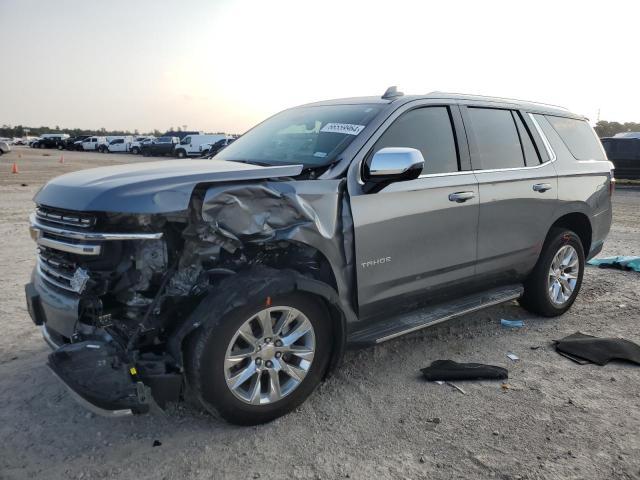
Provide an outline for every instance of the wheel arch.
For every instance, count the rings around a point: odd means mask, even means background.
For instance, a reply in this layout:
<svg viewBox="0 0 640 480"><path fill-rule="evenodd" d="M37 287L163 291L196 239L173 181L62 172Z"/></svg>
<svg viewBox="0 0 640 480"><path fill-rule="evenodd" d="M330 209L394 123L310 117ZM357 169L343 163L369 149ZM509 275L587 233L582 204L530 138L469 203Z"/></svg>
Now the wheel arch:
<svg viewBox="0 0 640 480"><path fill-rule="evenodd" d="M167 349L182 368L184 364L184 351L190 338L201 329L218 324L224 316L235 309L246 305L247 299L264 296L265 300L268 296L280 295L297 291L313 295L321 301L327 309L332 326L332 345L330 362L326 374L330 373L340 362L344 353L346 344L348 316L353 314L348 308L344 308L335 289L328 284L318 279L306 276L292 269L279 269L258 265L228 276L219 282L216 288L201 300L191 313L173 332L168 338ZM200 318L212 319L203 323Z"/></svg>
<svg viewBox="0 0 640 480"><path fill-rule="evenodd" d="M581 241L584 250L585 256L588 256L591 248L593 232L592 226L588 216L581 212L571 212L563 215L556 219L549 229L547 237L554 228L566 228L571 230L577 234Z"/></svg>

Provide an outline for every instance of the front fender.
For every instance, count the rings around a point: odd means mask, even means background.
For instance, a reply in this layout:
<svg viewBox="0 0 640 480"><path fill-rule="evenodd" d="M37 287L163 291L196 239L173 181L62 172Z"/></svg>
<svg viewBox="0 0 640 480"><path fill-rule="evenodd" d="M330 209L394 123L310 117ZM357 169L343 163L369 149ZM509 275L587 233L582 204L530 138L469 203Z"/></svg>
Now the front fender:
<svg viewBox="0 0 640 480"><path fill-rule="evenodd" d="M211 322L220 322L229 312L246 305L248 298L275 296L300 291L307 292L322 298L331 312L334 332L333 337L332 359L329 370L333 369L340 361L345 350L347 330L346 323L354 319L353 314L348 307L344 308L336 292L328 285L320 281L306 277L293 270L280 270L262 266L257 266L223 279L199 304L187 319L169 336L167 347L169 352L180 366L184 366L183 351L183 343L186 337L197 329L208 325L202 323L202 318L209 318Z"/></svg>

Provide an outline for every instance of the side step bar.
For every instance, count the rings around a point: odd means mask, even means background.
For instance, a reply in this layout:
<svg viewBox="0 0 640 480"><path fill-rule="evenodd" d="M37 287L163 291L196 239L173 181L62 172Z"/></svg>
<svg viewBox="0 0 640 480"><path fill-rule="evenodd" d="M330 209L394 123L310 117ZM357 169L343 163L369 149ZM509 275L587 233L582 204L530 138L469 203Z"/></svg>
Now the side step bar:
<svg viewBox="0 0 640 480"><path fill-rule="evenodd" d="M379 344L386 341L448 320L463 315L519 298L523 293L524 289L522 285L511 285L478 293L436 305L431 305L402 315L398 315L375 323L350 335L348 339L348 343L355 346L363 346Z"/></svg>

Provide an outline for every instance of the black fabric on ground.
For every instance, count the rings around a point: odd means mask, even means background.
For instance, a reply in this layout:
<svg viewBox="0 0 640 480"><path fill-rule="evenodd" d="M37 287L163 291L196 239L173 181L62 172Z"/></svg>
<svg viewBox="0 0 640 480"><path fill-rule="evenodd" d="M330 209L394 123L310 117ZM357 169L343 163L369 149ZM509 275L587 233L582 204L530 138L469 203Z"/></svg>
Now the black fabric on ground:
<svg viewBox="0 0 640 480"><path fill-rule="evenodd" d="M508 379L508 370L501 367L474 363L459 363L449 360L438 360L431 363L429 367L421 369L422 374L426 380L433 381L477 380L482 379Z"/></svg>
<svg viewBox="0 0 640 480"><path fill-rule="evenodd" d="M556 350L560 353L575 361L582 359L602 366L613 360L625 360L640 365L640 345L634 343L628 340L617 338L599 338L577 332L560 340L556 341Z"/></svg>

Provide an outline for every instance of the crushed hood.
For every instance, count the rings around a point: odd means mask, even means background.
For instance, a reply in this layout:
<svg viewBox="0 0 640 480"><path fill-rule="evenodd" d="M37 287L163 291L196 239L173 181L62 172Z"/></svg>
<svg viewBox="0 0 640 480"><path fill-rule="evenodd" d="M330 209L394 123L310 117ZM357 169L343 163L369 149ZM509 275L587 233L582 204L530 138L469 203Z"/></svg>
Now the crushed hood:
<svg viewBox="0 0 640 480"><path fill-rule="evenodd" d="M167 161L143 162L84 170L66 174L51 180L36 194L34 201L39 204L57 208L82 211L132 213L146 214L175 212L187 209L194 188L199 184L234 181L253 180L295 176L300 174L303 167L299 165L265 167L236 162L213 160L169 160Z"/></svg>

